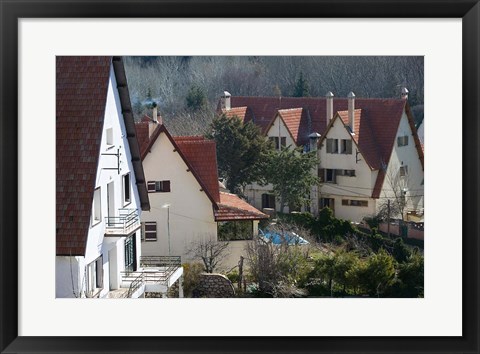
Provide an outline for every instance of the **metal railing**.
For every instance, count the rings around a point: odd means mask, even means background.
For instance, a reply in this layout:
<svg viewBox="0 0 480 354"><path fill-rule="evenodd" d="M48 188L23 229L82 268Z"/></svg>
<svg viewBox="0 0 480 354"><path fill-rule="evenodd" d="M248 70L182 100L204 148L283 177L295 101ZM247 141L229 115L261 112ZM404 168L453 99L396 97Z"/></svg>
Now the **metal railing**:
<svg viewBox="0 0 480 354"><path fill-rule="evenodd" d="M116 234L127 234L131 230L135 228L140 226L139 218L139 214L137 209L123 209L119 209L119 216L109 216L105 217L106 232Z"/></svg>
<svg viewBox="0 0 480 354"><path fill-rule="evenodd" d="M181 267L181 256L140 256L140 266L143 270L138 270L134 272L128 271L121 272L122 282L126 283L130 282L129 290L125 297L131 297L143 284L158 284L167 285L170 278L176 270Z"/></svg>

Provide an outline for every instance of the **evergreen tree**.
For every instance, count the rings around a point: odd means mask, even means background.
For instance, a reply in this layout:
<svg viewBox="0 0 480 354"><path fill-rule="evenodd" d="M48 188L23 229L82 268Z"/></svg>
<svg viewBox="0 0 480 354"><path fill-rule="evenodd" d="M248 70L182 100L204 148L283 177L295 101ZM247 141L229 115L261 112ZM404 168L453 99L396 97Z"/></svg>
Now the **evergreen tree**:
<svg viewBox="0 0 480 354"><path fill-rule="evenodd" d="M194 111L197 111L203 109L207 106L207 99L206 95L204 91L201 87L194 85L192 86L191 86L187 94L186 99L186 105L187 109Z"/></svg>
<svg viewBox="0 0 480 354"><path fill-rule="evenodd" d="M311 172L318 164L318 160L315 152L303 153L301 148L297 149L293 149L285 148L280 151L272 150L269 154L264 174L266 182L272 184L274 192L280 200L281 213L286 205L302 205L310 199L310 191L312 186L319 183L319 178Z"/></svg>
<svg viewBox="0 0 480 354"><path fill-rule="evenodd" d="M262 180L261 171L267 155L271 147L270 143L261 133L260 129L251 122L245 124L236 116L229 118L224 115L214 118L212 123L210 132L207 137L215 140L217 152L217 162L220 177L226 178L226 186L232 193L241 193L244 186L249 183Z"/></svg>
<svg viewBox="0 0 480 354"><path fill-rule="evenodd" d="M293 96L294 97L308 97L310 96L309 89L309 85L307 81L304 77L303 72L300 72L299 77L295 85Z"/></svg>

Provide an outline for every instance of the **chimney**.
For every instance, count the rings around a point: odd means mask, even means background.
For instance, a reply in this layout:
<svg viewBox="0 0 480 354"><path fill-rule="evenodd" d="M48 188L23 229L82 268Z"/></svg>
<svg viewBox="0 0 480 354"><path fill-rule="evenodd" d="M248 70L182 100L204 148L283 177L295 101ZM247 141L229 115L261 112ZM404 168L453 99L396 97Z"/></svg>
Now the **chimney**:
<svg viewBox="0 0 480 354"><path fill-rule="evenodd" d="M153 102L152 105L153 110L152 117L154 123L158 123L158 117L157 119L158 113L158 111L156 102Z"/></svg>
<svg viewBox="0 0 480 354"><path fill-rule="evenodd" d="M309 145L310 151L315 151L317 150L317 146L318 140L321 136L319 133L315 132L313 132L307 137L309 137L309 141L310 147Z"/></svg>
<svg viewBox="0 0 480 354"><path fill-rule="evenodd" d="M333 117L333 100L334 94L330 91L326 93L326 124L328 125Z"/></svg>
<svg viewBox="0 0 480 354"><path fill-rule="evenodd" d="M354 112L355 108L355 94L352 92L350 92L347 97L348 99L348 111L349 125L352 133L355 133L354 128L355 120L355 116Z"/></svg>
<svg viewBox="0 0 480 354"><path fill-rule="evenodd" d="M222 96L221 97L221 109L224 110L229 111L231 108L231 95L228 91L224 91Z"/></svg>
<svg viewBox="0 0 480 354"><path fill-rule="evenodd" d="M405 87L403 87L401 91L401 98L407 100L408 100L408 94L409 92L407 88Z"/></svg>

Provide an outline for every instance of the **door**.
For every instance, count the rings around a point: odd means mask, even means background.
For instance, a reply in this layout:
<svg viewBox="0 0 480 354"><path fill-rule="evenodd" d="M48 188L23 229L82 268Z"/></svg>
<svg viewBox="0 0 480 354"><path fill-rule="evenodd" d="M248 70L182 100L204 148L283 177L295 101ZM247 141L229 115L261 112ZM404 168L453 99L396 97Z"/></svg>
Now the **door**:
<svg viewBox="0 0 480 354"><path fill-rule="evenodd" d="M136 242L135 232L134 234L126 238L125 243L125 271L128 271L133 272L137 270L136 257Z"/></svg>

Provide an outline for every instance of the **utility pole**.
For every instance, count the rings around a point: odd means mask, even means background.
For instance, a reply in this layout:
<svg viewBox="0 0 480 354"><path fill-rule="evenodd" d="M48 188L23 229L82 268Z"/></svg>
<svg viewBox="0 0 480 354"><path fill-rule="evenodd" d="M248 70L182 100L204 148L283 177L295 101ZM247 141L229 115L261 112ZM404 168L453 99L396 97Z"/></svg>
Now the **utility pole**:
<svg viewBox="0 0 480 354"><path fill-rule="evenodd" d="M390 237L390 199L388 199L387 202L387 235L389 239Z"/></svg>

